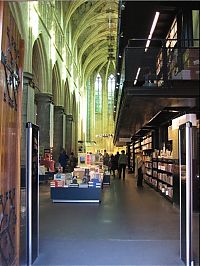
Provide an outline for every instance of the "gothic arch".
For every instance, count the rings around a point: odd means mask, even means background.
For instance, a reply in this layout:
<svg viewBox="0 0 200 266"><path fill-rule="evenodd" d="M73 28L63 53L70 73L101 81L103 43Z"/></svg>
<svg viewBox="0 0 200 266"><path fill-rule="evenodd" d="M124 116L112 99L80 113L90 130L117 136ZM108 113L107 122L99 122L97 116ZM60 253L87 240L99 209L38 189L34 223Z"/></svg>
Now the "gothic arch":
<svg viewBox="0 0 200 266"><path fill-rule="evenodd" d="M57 62L55 62L55 63L52 70L52 89L53 99L54 105L62 105L61 103L62 99L61 88L61 79L60 74L59 67Z"/></svg>
<svg viewBox="0 0 200 266"><path fill-rule="evenodd" d="M49 92L49 89L47 85L48 84L47 79L48 81L48 71L46 66L48 65L47 62L46 58L45 46L43 41L42 34L40 34L34 43L32 53L32 69L33 77L36 88L40 92Z"/></svg>
<svg viewBox="0 0 200 266"><path fill-rule="evenodd" d="M68 81L67 79L64 85L64 109L66 114L69 114L70 112L70 102L71 104L70 98L70 94Z"/></svg>

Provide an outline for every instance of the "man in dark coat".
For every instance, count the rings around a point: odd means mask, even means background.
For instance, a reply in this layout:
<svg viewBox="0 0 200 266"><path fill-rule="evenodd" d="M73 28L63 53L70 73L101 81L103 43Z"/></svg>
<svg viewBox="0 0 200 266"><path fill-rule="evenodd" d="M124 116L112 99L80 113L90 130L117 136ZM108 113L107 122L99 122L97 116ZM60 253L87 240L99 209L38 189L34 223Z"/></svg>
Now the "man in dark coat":
<svg viewBox="0 0 200 266"><path fill-rule="evenodd" d="M68 155L67 155L65 150L63 148L61 152L62 153L60 153L58 161L61 166L63 170L63 174L65 172L67 164L68 159L69 159Z"/></svg>

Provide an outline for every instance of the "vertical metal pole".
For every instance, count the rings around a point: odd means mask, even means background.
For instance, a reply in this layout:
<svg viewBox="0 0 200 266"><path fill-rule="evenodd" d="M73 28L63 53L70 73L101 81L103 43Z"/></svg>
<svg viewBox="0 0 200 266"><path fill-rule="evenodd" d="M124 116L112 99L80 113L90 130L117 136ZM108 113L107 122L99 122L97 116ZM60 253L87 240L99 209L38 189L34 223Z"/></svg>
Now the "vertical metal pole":
<svg viewBox="0 0 200 266"><path fill-rule="evenodd" d="M181 144L180 146L181 141L183 141L181 137L181 132L180 127L178 132L179 136L179 177L180 175L179 180L179 190L180 190L179 194L180 210L180 220L179 218L180 226L179 224L180 232L179 230L180 238L180 258L182 258L182 244L181 244L183 240L182 239L182 230L183 230L181 225L182 213L181 214L182 208L182 183L181 179L182 175L182 169L181 164L182 166L181 157L182 159L181 154Z"/></svg>
<svg viewBox="0 0 200 266"><path fill-rule="evenodd" d="M179 128L179 153L180 187L180 258L185 262L186 266L194 266L193 256L192 252L193 252L192 242L193 210L193 152L192 154L193 148L193 128L191 122L188 122L183 125L182 129Z"/></svg>
<svg viewBox="0 0 200 266"><path fill-rule="evenodd" d="M186 264L187 266L191 266L193 264L192 261L192 214L193 210L192 193L192 144L192 130L191 123L187 121L186 126Z"/></svg>
<svg viewBox="0 0 200 266"><path fill-rule="evenodd" d="M38 175L37 180L38 180L37 184L38 188L37 200L38 198L37 211L37 215L38 213L37 218L37 226L38 224L37 229L37 256L39 256L39 144L40 146L39 139L39 129L38 131L38 163L37 161L38 165Z"/></svg>
<svg viewBox="0 0 200 266"><path fill-rule="evenodd" d="M26 155L27 153L26 160L26 179L27 183L26 188L26 196L27 216L26 221L27 227L27 244L26 242L27 250L27 265L30 266L32 263L32 179L31 181L32 175L32 128L30 123L28 123L26 135Z"/></svg>

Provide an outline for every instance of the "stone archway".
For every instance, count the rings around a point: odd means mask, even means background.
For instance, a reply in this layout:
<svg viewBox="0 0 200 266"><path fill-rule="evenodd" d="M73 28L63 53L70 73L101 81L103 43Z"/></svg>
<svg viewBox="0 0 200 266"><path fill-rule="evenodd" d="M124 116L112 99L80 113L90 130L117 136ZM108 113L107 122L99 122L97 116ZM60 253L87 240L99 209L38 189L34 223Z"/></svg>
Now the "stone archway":
<svg viewBox="0 0 200 266"><path fill-rule="evenodd" d="M66 132L65 137L65 145L66 151L68 155L71 153L72 149L72 126L73 120L71 108L71 100L69 87L68 80L66 80L64 86L64 109L66 117L66 123L65 128Z"/></svg>
<svg viewBox="0 0 200 266"><path fill-rule="evenodd" d="M52 72L52 90L53 102L56 107L57 104L57 106L61 105L61 80L59 68L58 63L56 62L53 67Z"/></svg>
<svg viewBox="0 0 200 266"><path fill-rule="evenodd" d="M35 101L36 103L35 108L36 122L39 127L40 133L40 141L41 153L43 153L42 150L51 148L53 145L53 113L52 94L47 91L51 91L48 87L48 79L47 81L48 73L48 64L46 64L46 59L45 46L44 44L41 33L38 38L33 45L32 60L33 84L35 92Z"/></svg>
<svg viewBox="0 0 200 266"><path fill-rule="evenodd" d="M56 62L53 68L52 73L52 91L53 95L54 111L54 120L53 139L53 157L55 161L58 161L59 156L60 152L65 146L64 140L65 134L64 128L65 122L65 117L63 103L62 105L63 101L61 86L61 78L58 63Z"/></svg>

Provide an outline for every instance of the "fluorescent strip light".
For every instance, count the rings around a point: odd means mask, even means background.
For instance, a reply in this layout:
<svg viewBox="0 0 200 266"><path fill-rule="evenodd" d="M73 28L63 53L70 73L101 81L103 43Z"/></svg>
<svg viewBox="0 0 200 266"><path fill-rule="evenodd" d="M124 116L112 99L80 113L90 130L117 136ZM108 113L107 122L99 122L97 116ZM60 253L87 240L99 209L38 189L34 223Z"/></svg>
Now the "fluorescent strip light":
<svg viewBox="0 0 200 266"><path fill-rule="evenodd" d="M151 37L154 31L159 17L160 13L161 12L156 12L153 23L151 29L150 33Z"/></svg>
<svg viewBox="0 0 200 266"><path fill-rule="evenodd" d="M153 23L151 27L150 34L149 34L147 42L146 41L145 51L146 53L148 46L149 48L151 37L152 39L152 36L156 26L160 13L161 12L156 12L153 22Z"/></svg>
<svg viewBox="0 0 200 266"><path fill-rule="evenodd" d="M141 68L139 67L137 71L136 78L135 76L134 86L136 83L138 78Z"/></svg>
<svg viewBox="0 0 200 266"><path fill-rule="evenodd" d="M146 46L145 51L146 53L148 46L149 48L150 43L149 36L148 39L146 43L146 44L145 48Z"/></svg>

